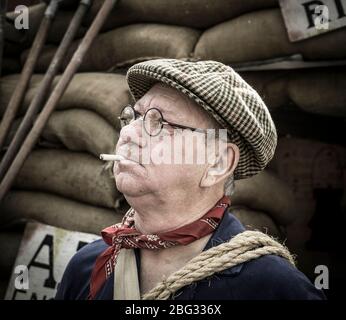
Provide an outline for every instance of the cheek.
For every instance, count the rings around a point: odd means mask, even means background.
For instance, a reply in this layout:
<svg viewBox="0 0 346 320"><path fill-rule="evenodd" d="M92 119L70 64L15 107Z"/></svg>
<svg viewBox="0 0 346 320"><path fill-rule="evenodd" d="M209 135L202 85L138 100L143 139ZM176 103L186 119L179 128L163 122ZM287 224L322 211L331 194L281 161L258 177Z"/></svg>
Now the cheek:
<svg viewBox="0 0 346 320"><path fill-rule="evenodd" d="M151 177L153 181L154 181L163 188L195 188L198 184L202 175L202 170L200 170L200 166L192 165L188 165L177 164L173 165L160 165L154 168L151 172Z"/></svg>
<svg viewBox="0 0 346 320"><path fill-rule="evenodd" d="M154 185L159 189L165 189L168 187L172 187L177 185L181 182L183 175L181 171L180 169L179 171L179 166L168 164L161 164L159 165L151 165L149 170L150 180L150 181L154 187Z"/></svg>
<svg viewBox="0 0 346 320"><path fill-rule="evenodd" d="M117 151L121 142L120 136L116 144L114 152L117 153Z"/></svg>
<svg viewBox="0 0 346 320"><path fill-rule="evenodd" d="M145 151L147 155L147 159L149 155L151 164L154 166L168 165L173 164L173 143L170 138L167 136L165 138L161 137L158 139L153 140L149 147Z"/></svg>
<svg viewBox="0 0 346 320"><path fill-rule="evenodd" d="M115 168L114 172L115 184L117 189L121 192L125 194L130 196L134 196L142 194L149 193L153 191L158 190L157 183L147 172L147 171L142 168L138 169L126 170L122 170Z"/></svg>

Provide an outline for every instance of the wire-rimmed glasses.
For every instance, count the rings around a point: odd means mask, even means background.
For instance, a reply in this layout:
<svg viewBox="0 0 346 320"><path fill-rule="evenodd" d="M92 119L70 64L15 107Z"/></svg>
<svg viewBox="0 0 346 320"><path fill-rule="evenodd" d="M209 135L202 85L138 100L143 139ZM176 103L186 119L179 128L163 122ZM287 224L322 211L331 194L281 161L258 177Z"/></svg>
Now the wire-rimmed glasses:
<svg viewBox="0 0 346 320"><path fill-rule="evenodd" d="M144 124L144 128L147 134L151 136L155 136L159 135L164 125L169 125L176 128L187 129L197 132L206 133L208 129L195 128L182 125L171 122L164 119L162 114L160 110L154 107L147 110L143 116L138 112L130 105L126 105L122 110L118 119L120 120L121 128L131 123L137 119L142 118Z"/></svg>

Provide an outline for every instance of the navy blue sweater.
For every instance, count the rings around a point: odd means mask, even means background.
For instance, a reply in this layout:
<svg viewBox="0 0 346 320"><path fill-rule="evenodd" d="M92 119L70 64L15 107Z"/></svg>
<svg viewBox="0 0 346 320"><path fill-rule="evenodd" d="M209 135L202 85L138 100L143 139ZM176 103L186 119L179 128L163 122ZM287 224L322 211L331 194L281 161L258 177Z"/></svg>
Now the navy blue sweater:
<svg viewBox="0 0 346 320"><path fill-rule="evenodd" d="M293 300L300 299L313 300L325 299L323 292L315 288L307 277L283 258L273 255L267 255L227 269L181 289L171 298L175 300L200 300L204 299L225 300ZM56 295L56 299L78 300L87 298L89 291L89 282L96 258L108 247L102 239L88 244L77 252L70 261L65 271ZM231 238L245 230L239 220L230 213L226 212L223 217L218 227L208 242L204 249L205 250L227 241ZM101 300L113 300L113 276L108 279L103 287L97 294L96 299ZM135 249L138 270L140 270L140 258L139 249Z"/></svg>

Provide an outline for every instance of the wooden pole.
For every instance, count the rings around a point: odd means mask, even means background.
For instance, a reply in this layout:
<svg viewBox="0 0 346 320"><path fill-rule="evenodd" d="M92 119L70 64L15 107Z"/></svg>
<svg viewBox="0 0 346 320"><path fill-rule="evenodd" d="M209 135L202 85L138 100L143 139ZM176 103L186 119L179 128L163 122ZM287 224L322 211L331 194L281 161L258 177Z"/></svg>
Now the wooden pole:
<svg viewBox="0 0 346 320"><path fill-rule="evenodd" d="M81 63L84 57L102 26L104 22L114 6L117 0L105 0L95 19L80 44L67 67L36 120L32 128L14 160L0 185L0 202L10 188L15 178L27 157L33 148L53 110L60 99Z"/></svg>
<svg viewBox="0 0 346 320"><path fill-rule="evenodd" d="M44 44L53 19L55 15L60 1L58 0L51 0L51 1L45 12L45 14L42 20L38 31L36 35L28 57L26 61L22 70L20 78L15 90L11 97L10 101L3 116L0 126L0 151L2 148L5 140L9 130L16 115L17 111L23 100L28 84L30 80L39 55L41 51Z"/></svg>
<svg viewBox="0 0 346 320"><path fill-rule="evenodd" d="M91 0L81 0L77 10L72 19L59 47L56 52L42 81L41 82L39 88L30 104L28 109L21 123L0 164L0 182L6 173L17 153L25 138L33 124L36 116L43 104L48 94L55 76L59 70L64 57L72 42L82 22L82 20L87 10L91 3Z"/></svg>

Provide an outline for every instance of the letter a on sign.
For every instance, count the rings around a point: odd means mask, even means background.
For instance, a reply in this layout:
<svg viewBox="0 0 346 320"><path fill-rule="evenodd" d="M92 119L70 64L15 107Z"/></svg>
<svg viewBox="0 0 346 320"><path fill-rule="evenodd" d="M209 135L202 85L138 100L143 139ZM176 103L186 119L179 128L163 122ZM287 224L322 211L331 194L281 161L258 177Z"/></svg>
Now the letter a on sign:
<svg viewBox="0 0 346 320"><path fill-rule="evenodd" d="M101 237L98 235L76 232L34 222L28 222L25 229L22 242L18 251L16 260L14 264L16 267L11 275L5 297L5 300L29 300L31 299L44 300L54 299L58 285L61 280L66 267L71 258L85 245Z"/></svg>

